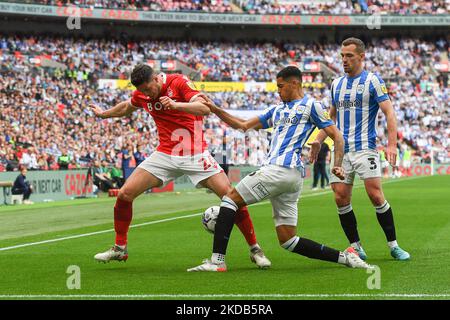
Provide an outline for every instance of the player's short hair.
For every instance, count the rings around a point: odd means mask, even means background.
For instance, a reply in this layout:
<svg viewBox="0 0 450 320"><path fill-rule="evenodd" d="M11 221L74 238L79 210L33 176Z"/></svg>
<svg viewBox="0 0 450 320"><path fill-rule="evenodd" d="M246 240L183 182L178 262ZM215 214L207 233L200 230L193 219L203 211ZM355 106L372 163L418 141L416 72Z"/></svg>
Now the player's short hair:
<svg viewBox="0 0 450 320"><path fill-rule="evenodd" d="M356 51L359 53L364 53L365 51L365 45L363 41L359 39L354 37L351 37L346 39L342 42L342 46L348 46L354 44L356 47Z"/></svg>
<svg viewBox="0 0 450 320"><path fill-rule="evenodd" d="M276 77L279 78L283 78L281 79L287 80L293 77L297 79L301 82L302 80L302 73L300 69L294 66L290 66L286 67L280 71L278 73Z"/></svg>
<svg viewBox="0 0 450 320"><path fill-rule="evenodd" d="M153 74L153 70L149 65L143 64L140 63L135 66L132 71L130 79L132 84L136 87L146 82L150 81Z"/></svg>

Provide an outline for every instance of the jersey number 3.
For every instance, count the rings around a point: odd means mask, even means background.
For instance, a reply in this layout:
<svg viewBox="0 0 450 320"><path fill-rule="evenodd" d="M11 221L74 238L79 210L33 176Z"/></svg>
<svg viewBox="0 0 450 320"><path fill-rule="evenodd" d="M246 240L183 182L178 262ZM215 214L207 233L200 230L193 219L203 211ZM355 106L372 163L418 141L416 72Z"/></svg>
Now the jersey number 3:
<svg viewBox="0 0 450 320"><path fill-rule="evenodd" d="M371 165L369 169L374 170L377 168L377 164L374 157L370 157L372 158L368 158L368 160L370 164Z"/></svg>

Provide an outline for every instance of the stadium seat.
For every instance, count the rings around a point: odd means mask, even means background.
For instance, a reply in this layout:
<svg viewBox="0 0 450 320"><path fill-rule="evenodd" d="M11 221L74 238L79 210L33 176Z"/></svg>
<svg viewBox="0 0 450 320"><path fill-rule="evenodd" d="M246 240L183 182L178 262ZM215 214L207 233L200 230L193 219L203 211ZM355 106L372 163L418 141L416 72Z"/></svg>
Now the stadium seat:
<svg viewBox="0 0 450 320"><path fill-rule="evenodd" d="M19 195L11 195L11 204L22 204L23 202L23 195L21 194L17 194Z"/></svg>

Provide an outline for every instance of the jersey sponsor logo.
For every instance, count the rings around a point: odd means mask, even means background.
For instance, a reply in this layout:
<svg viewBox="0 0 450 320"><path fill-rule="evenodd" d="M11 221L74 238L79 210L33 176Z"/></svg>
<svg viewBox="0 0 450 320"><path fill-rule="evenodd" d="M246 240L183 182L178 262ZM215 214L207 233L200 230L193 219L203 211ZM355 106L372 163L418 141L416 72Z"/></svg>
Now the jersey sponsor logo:
<svg viewBox="0 0 450 320"><path fill-rule="evenodd" d="M350 111L348 110L352 109L359 107L362 107L362 102L361 100L357 100L353 101L343 100L345 101L338 101L337 104L337 108L339 109L343 109L346 111Z"/></svg>
<svg viewBox="0 0 450 320"><path fill-rule="evenodd" d="M296 116L291 116L293 117L284 117L279 119L275 126L284 125L296 125L300 122L300 118Z"/></svg>
<svg viewBox="0 0 450 320"><path fill-rule="evenodd" d="M357 86L357 94L363 94L365 85L363 84L361 84Z"/></svg>
<svg viewBox="0 0 450 320"><path fill-rule="evenodd" d="M157 111L163 110L163 106L161 102L157 102L153 104L150 101L148 104L147 102L147 107L150 112L154 110Z"/></svg>

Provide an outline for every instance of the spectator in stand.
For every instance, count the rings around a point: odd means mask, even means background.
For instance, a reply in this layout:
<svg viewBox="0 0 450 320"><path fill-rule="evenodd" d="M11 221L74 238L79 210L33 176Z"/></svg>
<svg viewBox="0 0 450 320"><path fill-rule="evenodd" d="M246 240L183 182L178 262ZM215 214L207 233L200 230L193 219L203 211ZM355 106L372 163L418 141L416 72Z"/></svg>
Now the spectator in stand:
<svg viewBox="0 0 450 320"><path fill-rule="evenodd" d="M146 158L146 156L144 152L143 151L143 147L140 145L138 145L136 149L137 149L135 153L134 151L134 158L136 162L136 167L140 165Z"/></svg>
<svg viewBox="0 0 450 320"><path fill-rule="evenodd" d="M112 181L114 182L115 186L115 187L120 189L123 185L124 184L124 180L122 170L120 170L120 165L119 167L118 163L113 164L115 165L110 165L109 170L110 171L108 171Z"/></svg>
<svg viewBox="0 0 450 320"><path fill-rule="evenodd" d="M102 166L100 162L101 161L96 160L94 163L93 170L93 181L94 185L96 185L98 189L104 192L108 192L109 189L114 188L114 186L113 182L108 174L108 170L106 166Z"/></svg>
<svg viewBox="0 0 450 320"><path fill-rule="evenodd" d="M33 191L33 188L27 180L26 177L27 172L27 168L24 166L19 167L20 173L15 180L11 191L13 195L23 195L23 203L26 204L33 204L33 202L29 200L30 197Z"/></svg>
<svg viewBox="0 0 450 320"><path fill-rule="evenodd" d="M69 169L69 165L72 160L72 159L69 155L67 150L64 146L61 151L61 154L58 158L57 162L60 170L67 170Z"/></svg>
<svg viewBox="0 0 450 320"><path fill-rule="evenodd" d="M130 143L121 151L122 157L122 168L123 176L125 180L130 176L132 172L132 168L136 167L132 165L134 161L135 164L133 153L133 147Z"/></svg>

